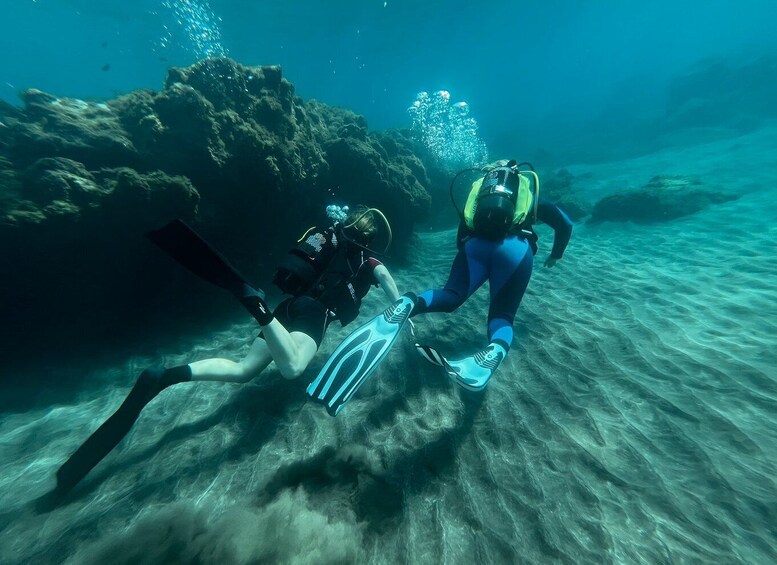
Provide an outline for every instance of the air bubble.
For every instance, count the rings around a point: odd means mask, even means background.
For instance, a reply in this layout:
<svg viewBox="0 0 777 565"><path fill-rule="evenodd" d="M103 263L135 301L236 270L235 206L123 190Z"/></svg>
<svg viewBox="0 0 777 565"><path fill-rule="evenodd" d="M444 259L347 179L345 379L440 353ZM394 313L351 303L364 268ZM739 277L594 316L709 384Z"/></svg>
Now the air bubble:
<svg viewBox="0 0 777 565"><path fill-rule="evenodd" d="M487 147L477 134L478 125L474 118L469 117L470 106L464 101L451 104L451 94L446 90L439 90L432 96L424 91L418 93L414 102L408 109L412 121L411 130L413 134L442 165L453 170L460 168L479 166L487 162Z"/></svg>
<svg viewBox="0 0 777 565"><path fill-rule="evenodd" d="M228 56L228 52L221 43L221 34L218 24L222 19L215 15L207 0L163 0L162 5L173 13L176 22L181 28L186 40L183 44L184 48L191 52L199 59ZM174 41L173 35L167 26L164 26L165 32L159 43L166 46Z"/></svg>

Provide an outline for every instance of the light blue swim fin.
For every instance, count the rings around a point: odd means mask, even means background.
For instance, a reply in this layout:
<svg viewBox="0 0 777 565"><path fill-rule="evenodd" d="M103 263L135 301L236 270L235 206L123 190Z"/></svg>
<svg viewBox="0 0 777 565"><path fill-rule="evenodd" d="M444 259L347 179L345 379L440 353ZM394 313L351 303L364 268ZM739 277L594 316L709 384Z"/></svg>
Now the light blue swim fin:
<svg viewBox="0 0 777 565"><path fill-rule="evenodd" d="M363 325L349 335L332 354L316 378L307 388L307 394L316 401L323 403L331 416L335 416L371 374L388 352L408 319L416 302L416 295L406 294L379 315Z"/></svg>
<svg viewBox="0 0 777 565"><path fill-rule="evenodd" d="M469 357L456 361L449 361L434 348L416 343L415 347L418 352L425 360L444 369L451 379L464 388L473 391L480 391L484 389L502 361L506 357L507 351L501 344L492 342L484 350L480 351Z"/></svg>

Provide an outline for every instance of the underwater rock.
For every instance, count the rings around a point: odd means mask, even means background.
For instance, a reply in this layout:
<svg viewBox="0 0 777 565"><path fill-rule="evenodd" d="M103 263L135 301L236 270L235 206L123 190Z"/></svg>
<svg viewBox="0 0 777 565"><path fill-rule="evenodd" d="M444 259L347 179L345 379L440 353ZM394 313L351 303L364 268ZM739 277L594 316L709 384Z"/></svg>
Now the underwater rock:
<svg viewBox="0 0 777 565"><path fill-rule="evenodd" d="M391 223L394 234L393 256L403 256L415 224L430 214L432 185L426 172L425 164L421 160L415 150L415 143L411 138L396 130L388 132L369 132L365 118L345 109L328 106L314 100L305 105L313 121L319 141L324 149L329 172L321 177L324 185L331 187L334 198L339 201L368 204L380 208L386 215Z"/></svg>
<svg viewBox="0 0 777 565"><path fill-rule="evenodd" d="M18 107L14 106L3 100L0 100L0 119L5 118L16 118L18 119L23 117L23 113ZM7 127L3 125L2 127Z"/></svg>
<svg viewBox="0 0 777 565"><path fill-rule="evenodd" d="M21 190L22 184L17 171L9 159L0 156L0 212L10 207L14 200L18 199Z"/></svg>
<svg viewBox="0 0 777 565"><path fill-rule="evenodd" d="M699 179L688 176L655 176L645 185L639 189L620 192L604 197L595 204L589 222L596 223L607 221L629 221L637 223L648 223L668 221L696 213L714 204L719 204L738 199L740 195L715 191L705 188Z"/></svg>
<svg viewBox="0 0 777 565"><path fill-rule="evenodd" d="M578 221L591 214L592 208L592 204L581 195L582 189L575 187L576 177L564 168L551 173L547 173L540 175L541 185L540 196L544 199L551 201L563 210L571 220Z"/></svg>
<svg viewBox="0 0 777 565"><path fill-rule="evenodd" d="M63 157L39 158L26 172L26 195L35 202L44 205L55 200L67 200L76 203L88 203L101 189L95 184L93 175L87 171L83 164Z"/></svg>
<svg viewBox="0 0 777 565"><path fill-rule="evenodd" d="M21 93L21 97L25 104L22 115L10 118L6 124L10 130L10 139L5 148L10 159L18 166L26 166L43 157L65 157L82 163L90 168L123 165L133 165L137 163L137 152L122 127L120 121L109 105L101 102L91 102L68 98L59 98L34 89L29 89Z"/></svg>
<svg viewBox="0 0 777 565"><path fill-rule="evenodd" d="M283 77L280 66L248 67L226 58L204 60L186 68L170 68L163 91L141 89L104 102L63 98L32 89L22 92L23 109L0 105L0 263L13 266L13 275L5 279L7 294L29 298L16 301L11 316L20 323L56 312L51 331L68 327L69 319L87 317L94 323L84 325L86 337L101 338L104 328L121 318L121 330L131 332L133 324L148 325L150 319L163 319L172 307L163 300L171 273L170 265L143 239L143 233L177 216L189 220L257 284L267 284L282 253L312 224L325 221L326 205L363 203L381 208L391 221L395 236L392 257L401 256L416 221L429 211L429 180L423 164L404 140L370 132L364 118L349 111L296 97L293 85ZM193 313L210 310L193 298L204 291L195 286L176 289L177 299ZM36 277L46 281L49 268L59 274L56 303ZM34 348L35 336L16 336ZM153 307L134 305L126 293Z"/></svg>
<svg viewBox="0 0 777 565"><path fill-rule="evenodd" d="M3 314L6 327L15 329L1 343L3 358L10 364L23 358L39 347L42 331L57 338L46 342L51 354L64 355L92 350L108 339L117 339L124 331L142 322L148 314L143 310L153 303L162 275L157 265L149 266L148 257L151 250L141 234L175 217L194 219L200 196L187 178L159 172L141 173L129 168L89 170L81 163L61 157L40 159L15 177L17 184L14 197L8 196L3 185L0 213L0 259L3 265L4 303ZM0 165L0 180L9 172Z"/></svg>
<svg viewBox="0 0 777 565"><path fill-rule="evenodd" d="M5 231L8 237L15 237L11 230L21 230L26 223L40 224L53 217L61 221L63 215L72 215L74 225L65 227L71 235L87 228L81 223L90 217L99 218L104 214L115 213L121 217L105 216L102 221L119 221L123 224L133 220L141 231L149 229L173 216L192 218L196 212L199 195L186 177L173 177L161 172L142 174L129 168L107 169L92 172L87 170L83 164L63 157L41 158L24 171L18 184L17 195L25 198L8 199L0 212L0 232ZM52 240L60 236L55 231L64 227L58 221L49 234ZM0 162L0 178L4 174Z"/></svg>
<svg viewBox="0 0 777 565"><path fill-rule="evenodd" d="M359 201L369 203L383 210L392 224L395 238L398 246L404 246L409 239L414 223L428 213L431 202L430 194L421 184L410 168L419 164L417 160L403 159L397 155L393 160L389 160L388 155L377 136L370 136L363 141L356 137L339 138L327 144L326 153L332 178L337 180L338 197L351 202Z"/></svg>
<svg viewBox="0 0 777 565"><path fill-rule="evenodd" d="M777 71L777 55L772 53L751 58L745 57L739 58L729 57L709 58L697 64L685 74L676 76L671 81L668 88L665 115L661 117L663 131L693 131L701 129L712 135L717 131L733 131L738 132L751 131L762 126L767 119L777 117L777 84L773 79Z"/></svg>

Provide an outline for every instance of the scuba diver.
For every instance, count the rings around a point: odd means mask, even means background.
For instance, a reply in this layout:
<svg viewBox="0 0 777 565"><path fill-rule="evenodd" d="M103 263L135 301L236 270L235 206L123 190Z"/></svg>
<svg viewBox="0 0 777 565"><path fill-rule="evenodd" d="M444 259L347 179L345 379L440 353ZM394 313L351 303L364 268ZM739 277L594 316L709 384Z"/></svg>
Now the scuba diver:
<svg viewBox="0 0 777 565"><path fill-rule="evenodd" d="M554 230L553 248L543 264L551 268L562 258L571 236L573 224L562 210L550 202L539 198L539 178L529 163L517 165L515 161L499 161L485 168L485 175L473 183L463 212L458 212L461 219L457 236L458 253L453 262L448 280L442 289L427 290L419 295L411 316L429 312L452 312L464 303L485 281L489 280L490 302L487 320L488 347L460 361L448 361L432 347L416 344L417 351L428 361L443 368L460 385L467 389L477 391L484 388L511 347L515 315L531 278L534 256L538 250L538 237L532 226L538 222L544 222ZM520 170L521 165L527 165L529 170Z"/></svg>
<svg viewBox="0 0 777 565"><path fill-rule="evenodd" d="M402 327L411 317L430 312L454 312L488 279L490 288L490 303L487 321L488 346L473 355L457 361L449 361L432 347L416 343L416 349L426 360L443 368L453 380L468 390L478 391L484 388L509 350L513 339L513 321L531 276L538 237L532 226L540 220L553 228L555 233L553 248L544 265L551 268L561 259L571 236L572 223L563 211L553 204L539 198L539 178L528 163L517 165L515 161L498 161L481 170L467 169L457 174L451 184L451 198L460 216L457 244L459 250L453 262L448 280L443 288L427 290L419 295L406 294L382 314L355 331L337 348L307 391L312 398L324 404L331 415L337 414L388 352ZM454 185L460 174L474 170L485 174L472 184L464 210L460 211L453 196ZM528 164L527 171L519 168Z"/></svg>
<svg viewBox="0 0 777 565"><path fill-rule="evenodd" d="M333 226L323 228L313 227L303 235L279 266L273 281L288 297L272 311L265 301L263 292L254 288L215 250L180 220L174 220L162 228L146 234L150 240L193 273L234 294L262 328L245 357L239 361L217 358L202 360L172 368L150 368L143 371L122 405L77 450L57 471L56 494L66 494L126 436L145 406L163 390L175 384L192 381L247 383L258 375L273 362L284 377L291 380L300 376L314 357L331 322L337 320L344 326L357 318L362 299L372 286L380 286L392 302L400 298L396 283L386 267L372 255L379 254L369 248L378 230L376 218L381 218L387 229L386 251L391 242L391 228L384 215L378 209L359 206L349 211L347 207L329 206L326 213L335 221Z"/></svg>

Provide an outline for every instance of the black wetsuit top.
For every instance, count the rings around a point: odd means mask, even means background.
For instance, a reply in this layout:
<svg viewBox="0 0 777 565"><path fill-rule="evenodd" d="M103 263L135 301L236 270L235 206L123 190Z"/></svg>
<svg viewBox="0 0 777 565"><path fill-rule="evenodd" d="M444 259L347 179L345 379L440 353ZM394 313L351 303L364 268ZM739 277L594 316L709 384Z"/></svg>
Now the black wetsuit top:
<svg viewBox="0 0 777 565"><path fill-rule="evenodd" d="M341 239L335 229L331 228L311 230L293 252L296 257L290 264L300 269L299 257L305 257L309 264L315 264L315 282L296 292L285 290L294 296L279 303L273 314L290 331L300 331L312 337L319 346L327 325L336 318L344 326L357 317L362 299L369 291L370 287L379 285L373 270L382 263L375 258L367 256L364 250Z"/></svg>

